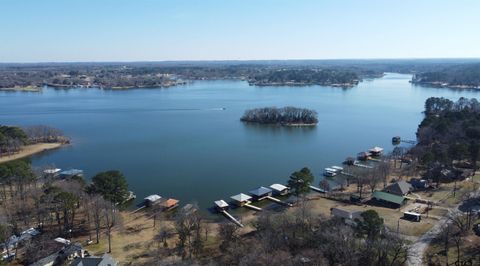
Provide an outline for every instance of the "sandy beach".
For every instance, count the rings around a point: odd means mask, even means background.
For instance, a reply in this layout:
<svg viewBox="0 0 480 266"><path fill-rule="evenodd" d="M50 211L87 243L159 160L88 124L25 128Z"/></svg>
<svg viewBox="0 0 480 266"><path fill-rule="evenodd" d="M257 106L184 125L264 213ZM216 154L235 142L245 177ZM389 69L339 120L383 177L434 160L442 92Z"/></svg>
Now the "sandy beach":
<svg viewBox="0 0 480 266"><path fill-rule="evenodd" d="M0 163L2 163L22 158L35 154L48 150L50 150L58 148L62 146L64 144L60 143L41 143L37 144L29 145L23 147L19 153L16 153L12 155L7 155L0 157Z"/></svg>

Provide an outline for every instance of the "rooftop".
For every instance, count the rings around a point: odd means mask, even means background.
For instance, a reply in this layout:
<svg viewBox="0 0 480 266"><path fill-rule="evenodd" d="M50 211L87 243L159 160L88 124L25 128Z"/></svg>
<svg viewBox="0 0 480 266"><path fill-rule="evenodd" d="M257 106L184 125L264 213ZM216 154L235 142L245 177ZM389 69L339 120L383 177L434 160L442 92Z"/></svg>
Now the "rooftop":
<svg viewBox="0 0 480 266"><path fill-rule="evenodd" d="M172 198L167 199L164 203L163 201L162 205L164 207L169 208L174 206L178 204L179 202L180 201Z"/></svg>
<svg viewBox="0 0 480 266"><path fill-rule="evenodd" d="M372 196L377 199L383 200L389 202L401 205L403 202L405 198L402 196L400 196L392 194L385 192L379 191L375 191Z"/></svg>
<svg viewBox="0 0 480 266"><path fill-rule="evenodd" d="M219 208L224 208L229 206L229 204L223 200L219 200L214 202L216 206L221 207Z"/></svg>
<svg viewBox="0 0 480 266"><path fill-rule="evenodd" d="M377 146L372 148L368 151L376 153L383 152L384 149L380 147L378 147Z"/></svg>
<svg viewBox="0 0 480 266"><path fill-rule="evenodd" d="M283 191L287 189L288 189L288 187L281 184L273 184L269 187L272 189L276 191Z"/></svg>
<svg viewBox="0 0 480 266"><path fill-rule="evenodd" d="M397 182L390 185L383 189L384 192L386 192L397 195L405 195L411 191L412 187L413 186L405 181L401 180Z"/></svg>
<svg viewBox="0 0 480 266"><path fill-rule="evenodd" d="M262 196L272 192L272 189L265 187L262 186L258 188L250 191L249 193L256 196Z"/></svg>
<svg viewBox="0 0 480 266"><path fill-rule="evenodd" d="M156 195L158 194L154 194L149 196L148 196L143 199L146 201L154 202L156 201L162 198L160 197L162 196Z"/></svg>
<svg viewBox="0 0 480 266"><path fill-rule="evenodd" d="M232 196L231 199L236 200L234 201L243 202L248 201L252 198L250 196L242 193L240 193L240 194Z"/></svg>

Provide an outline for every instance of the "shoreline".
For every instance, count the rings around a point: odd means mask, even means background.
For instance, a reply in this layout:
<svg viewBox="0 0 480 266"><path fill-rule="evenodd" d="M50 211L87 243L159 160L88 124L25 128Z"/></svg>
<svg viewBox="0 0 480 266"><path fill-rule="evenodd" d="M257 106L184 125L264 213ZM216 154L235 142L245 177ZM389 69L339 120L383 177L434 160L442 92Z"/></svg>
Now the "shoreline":
<svg viewBox="0 0 480 266"><path fill-rule="evenodd" d="M60 143L56 142L58 143L41 143L23 146L20 152L10 155L0 156L0 164L3 163L23 158L40 153L45 151L50 150L56 149L61 147L65 144L64 143Z"/></svg>
<svg viewBox="0 0 480 266"><path fill-rule="evenodd" d="M318 123L266 123L262 122L246 121L240 121L246 124L257 125L273 126L288 127L313 127L317 126Z"/></svg>

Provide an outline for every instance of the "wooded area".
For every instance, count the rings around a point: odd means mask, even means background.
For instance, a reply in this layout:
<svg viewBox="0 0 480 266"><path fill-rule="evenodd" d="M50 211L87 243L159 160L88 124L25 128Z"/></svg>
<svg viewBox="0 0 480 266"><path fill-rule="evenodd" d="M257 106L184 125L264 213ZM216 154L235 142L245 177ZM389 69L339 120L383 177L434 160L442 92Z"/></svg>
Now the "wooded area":
<svg viewBox="0 0 480 266"><path fill-rule="evenodd" d="M267 124L292 125L314 125L318 122L317 115L316 111L308 109L303 108L289 107L278 108L274 107L267 107L261 108L252 109L245 111L244 115L239 119L244 122Z"/></svg>

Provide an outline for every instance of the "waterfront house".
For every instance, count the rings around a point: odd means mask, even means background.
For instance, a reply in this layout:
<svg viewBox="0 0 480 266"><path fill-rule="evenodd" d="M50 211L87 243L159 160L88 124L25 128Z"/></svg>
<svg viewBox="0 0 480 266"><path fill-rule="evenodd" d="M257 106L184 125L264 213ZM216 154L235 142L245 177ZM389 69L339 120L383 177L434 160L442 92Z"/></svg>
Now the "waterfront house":
<svg viewBox="0 0 480 266"><path fill-rule="evenodd" d="M412 185L408 183L405 181L401 180L384 188L383 191L388 193L400 196L404 196L410 193L413 189Z"/></svg>
<svg viewBox="0 0 480 266"><path fill-rule="evenodd" d="M402 196L397 195L382 191L374 191L372 198L382 204L391 207L398 208L404 204L406 200L406 198Z"/></svg>
<svg viewBox="0 0 480 266"><path fill-rule="evenodd" d="M243 193L242 193L235 195L231 197L231 198L237 206L244 206L246 204L250 203L250 201L252 198L252 197Z"/></svg>
<svg viewBox="0 0 480 266"><path fill-rule="evenodd" d="M270 187L273 191L275 195L281 195L279 196L287 195L289 193L289 189L288 187L281 184L272 184Z"/></svg>
<svg viewBox="0 0 480 266"><path fill-rule="evenodd" d="M254 200L259 201L264 199L267 197L272 196L272 189L265 187L262 186L258 188L253 190L252 190L249 192L252 196Z"/></svg>

